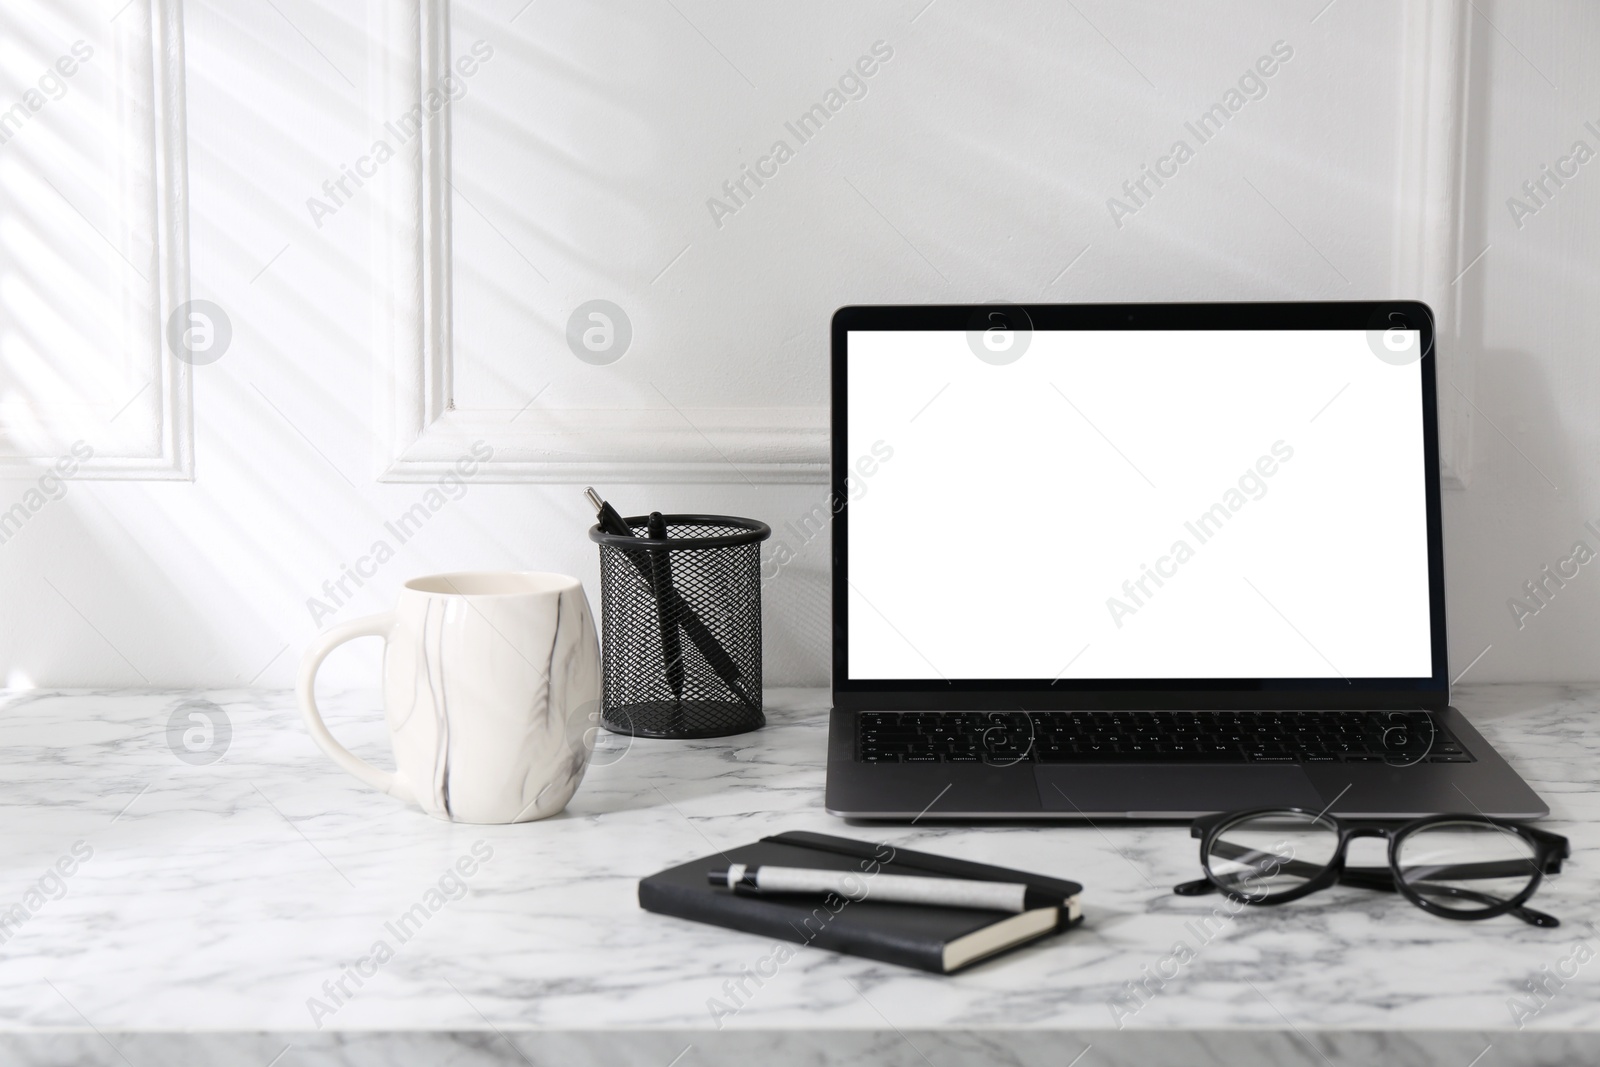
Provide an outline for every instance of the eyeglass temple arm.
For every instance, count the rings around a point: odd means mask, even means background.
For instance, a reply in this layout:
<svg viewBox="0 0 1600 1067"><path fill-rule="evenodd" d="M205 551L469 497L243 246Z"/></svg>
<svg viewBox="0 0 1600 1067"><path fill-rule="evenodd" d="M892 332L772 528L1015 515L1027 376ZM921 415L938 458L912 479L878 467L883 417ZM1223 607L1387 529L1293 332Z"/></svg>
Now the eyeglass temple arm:
<svg viewBox="0 0 1600 1067"><path fill-rule="evenodd" d="M1425 877L1455 879L1480 878L1525 877L1534 865L1527 860L1502 860L1473 863L1447 864L1422 868ZM1212 845L1213 854L1229 859L1247 858L1252 861L1268 857L1277 863L1279 872L1305 876L1314 875L1324 869L1324 865L1300 861L1229 842L1217 842ZM1347 868L1346 872L1369 872L1392 881L1392 875L1388 868Z"/></svg>
<svg viewBox="0 0 1600 1067"><path fill-rule="evenodd" d="M1460 864L1433 869L1429 874L1446 877L1487 877L1520 876L1526 873L1524 861L1503 861L1496 863ZM1347 867L1340 873L1339 884L1376 891L1398 892L1391 869L1385 867ZM1471 890L1437 884L1424 880L1413 885L1425 886L1430 893L1471 900L1490 906L1500 903L1496 898ZM1509 913L1532 925L1549 928L1559 926L1558 918L1532 908L1520 905ZM1174 891L1177 895L1196 896L1216 891L1217 887L1208 879L1200 879L1175 886ZM1307 862L1290 860L1281 863L1280 870L1292 874L1313 875L1324 868ZM1227 858L1237 858L1246 854L1277 855L1219 842L1213 849Z"/></svg>
<svg viewBox="0 0 1600 1067"><path fill-rule="evenodd" d="M1503 861L1447 865L1421 869L1417 877L1408 879L1408 885L1432 895L1455 897L1491 906L1501 903L1500 899L1474 890L1441 884L1432 880L1436 878L1461 879L1507 877L1527 877L1529 865L1526 860ZM1392 872L1389 868L1345 868L1339 879L1340 884L1380 891L1398 892ZM1559 927L1561 921L1552 915L1524 905L1511 909L1510 914L1531 925L1547 928Z"/></svg>
<svg viewBox="0 0 1600 1067"><path fill-rule="evenodd" d="M1316 864L1230 842L1219 841L1213 843L1210 850L1213 855L1227 859L1244 860L1257 869L1241 875L1241 880L1259 875L1263 867L1276 865L1277 872L1311 877L1324 869L1325 864Z"/></svg>
<svg viewBox="0 0 1600 1067"><path fill-rule="evenodd" d="M1230 842L1218 842L1211 844L1212 853L1227 859L1239 859L1247 857L1251 860L1267 858L1276 863L1278 872L1310 877L1324 869L1322 865L1295 860ZM1173 888L1177 895L1193 896L1202 895L1218 890L1207 877L1195 881L1183 883ZM1241 883L1253 875L1246 874L1240 878Z"/></svg>
<svg viewBox="0 0 1600 1067"><path fill-rule="evenodd" d="M1341 884L1378 891L1395 892L1396 888L1391 873L1385 868L1345 868L1338 880ZM1218 887L1208 878L1201 878L1193 881L1182 883L1173 888L1175 894L1187 896L1198 896L1218 891ZM1308 870L1294 871L1286 864L1283 869L1291 873L1308 874L1323 869L1309 864L1300 864Z"/></svg>
<svg viewBox="0 0 1600 1067"><path fill-rule="evenodd" d="M1423 883L1430 894L1446 895L1469 900L1489 906L1501 903L1499 899L1467 889ZM1552 915L1524 905L1511 909L1509 913L1531 925L1547 928L1560 927L1560 920Z"/></svg>
<svg viewBox="0 0 1600 1067"><path fill-rule="evenodd" d="M1567 837L1535 827L1518 827L1525 834L1530 835L1541 846L1541 868L1545 874L1558 873L1562 870L1562 862L1570 857L1570 847ZM1191 838L1202 839L1218 824L1236 819L1238 815L1230 813L1218 813L1197 818L1190 825ZM1365 825L1384 826L1384 822L1380 820L1351 820L1351 825ZM1493 825L1513 825L1493 820L1487 820Z"/></svg>

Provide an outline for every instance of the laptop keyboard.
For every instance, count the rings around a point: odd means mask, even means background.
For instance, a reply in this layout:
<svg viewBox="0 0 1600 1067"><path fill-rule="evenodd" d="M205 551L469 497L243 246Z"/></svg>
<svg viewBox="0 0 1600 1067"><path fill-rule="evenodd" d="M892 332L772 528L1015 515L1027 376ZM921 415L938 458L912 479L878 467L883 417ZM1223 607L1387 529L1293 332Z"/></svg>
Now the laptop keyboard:
<svg viewBox="0 0 1600 1067"><path fill-rule="evenodd" d="M1425 712L1354 711L1300 712L859 712L857 759L874 763L1197 763L1388 763L1396 765L1475 762L1461 744Z"/></svg>

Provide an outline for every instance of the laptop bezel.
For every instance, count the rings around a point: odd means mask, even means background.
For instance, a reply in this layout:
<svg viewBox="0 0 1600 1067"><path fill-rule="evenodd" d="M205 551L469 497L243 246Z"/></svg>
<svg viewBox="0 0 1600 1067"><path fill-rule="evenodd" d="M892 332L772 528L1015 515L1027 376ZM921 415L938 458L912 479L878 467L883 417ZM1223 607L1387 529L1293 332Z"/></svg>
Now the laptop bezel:
<svg viewBox="0 0 1600 1067"><path fill-rule="evenodd" d="M831 325L831 418L830 479L832 579L832 694L835 708L901 710L1243 709L1322 710L1386 708L1444 709L1449 699L1435 370L1435 331L1432 310L1418 301L1362 301L1354 302L1008 305L1025 310L1034 330L1162 330L1241 329L1368 330L1377 322L1399 321L1422 332L1420 366L1430 611L1432 675L1426 678L1026 679L850 679L848 675L849 497L845 483L853 460L847 455L848 335L853 331L888 330L962 331L996 305L851 305L836 310Z"/></svg>

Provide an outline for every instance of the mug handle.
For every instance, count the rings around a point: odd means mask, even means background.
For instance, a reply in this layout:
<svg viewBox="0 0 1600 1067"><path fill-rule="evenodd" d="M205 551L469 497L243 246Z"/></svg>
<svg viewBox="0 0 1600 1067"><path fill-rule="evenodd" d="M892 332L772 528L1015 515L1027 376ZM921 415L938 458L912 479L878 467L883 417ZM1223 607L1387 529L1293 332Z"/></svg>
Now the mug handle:
<svg viewBox="0 0 1600 1067"><path fill-rule="evenodd" d="M380 636L387 641L395 619L393 611L356 619L333 627L316 636L304 654L298 684L298 703L307 726L318 746L342 768L372 787L406 801L415 802L412 790L397 774L385 771L353 755L334 738L321 718L314 696L316 674L324 660L336 647L359 637Z"/></svg>

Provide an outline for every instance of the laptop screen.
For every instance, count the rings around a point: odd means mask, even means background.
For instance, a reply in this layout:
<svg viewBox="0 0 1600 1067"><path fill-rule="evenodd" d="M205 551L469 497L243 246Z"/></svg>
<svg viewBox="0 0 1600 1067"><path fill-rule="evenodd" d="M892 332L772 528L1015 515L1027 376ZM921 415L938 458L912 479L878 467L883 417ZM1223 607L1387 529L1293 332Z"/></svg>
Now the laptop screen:
<svg viewBox="0 0 1600 1067"><path fill-rule="evenodd" d="M845 329L843 461L848 464L844 595L846 681L1265 679L1426 679L1436 675L1430 616L1430 569L1421 336L1415 329L1049 329Z"/></svg>

